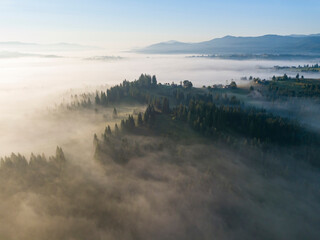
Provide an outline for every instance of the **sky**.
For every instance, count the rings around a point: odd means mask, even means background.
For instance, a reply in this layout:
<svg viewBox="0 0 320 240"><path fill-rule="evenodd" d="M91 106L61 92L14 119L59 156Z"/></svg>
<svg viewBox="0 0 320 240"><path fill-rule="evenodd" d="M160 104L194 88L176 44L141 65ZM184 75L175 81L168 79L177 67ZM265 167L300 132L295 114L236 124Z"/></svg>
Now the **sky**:
<svg viewBox="0 0 320 240"><path fill-rule="evenodd" d="M43 43L68 42L95 45L112 49L129 49L163 41L174 40L189 42L203 41L227 35L242 36L255 36L267 34L279 34L283 35L320 33L319 21L320 5L320 0L242 0L164 0L158 1L146 0L23 0L0 0L0 41L17 41Z"/></svg>

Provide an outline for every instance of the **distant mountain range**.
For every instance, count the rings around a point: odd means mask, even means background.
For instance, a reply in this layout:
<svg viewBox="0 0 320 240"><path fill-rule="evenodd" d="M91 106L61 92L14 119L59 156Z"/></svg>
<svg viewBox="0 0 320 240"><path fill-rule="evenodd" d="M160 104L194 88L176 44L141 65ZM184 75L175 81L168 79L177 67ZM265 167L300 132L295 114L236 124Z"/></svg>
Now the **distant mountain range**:
<svg viewBox="0 0 320 240"><path fill-rule="evenodd" d="M164 42L155 44L141 49L136 50L134 52L154 54L196 54L219 55L257 55L261 54L284 55L301 55L320 56L320 34L313 34L311 35L291 35L287 36L273 35L267 35L255 37L242 37L226 36L222 38L216 38L209 41L194 43L189 43L174 41Z"/></svg>
<svg viewBox="0 0 320 240"><path fill-rule="evenodd" d="M0 42L0 51L15 51L19 50L36 52L39 51L79 51L92 50L96 50L101 49L101 48L93 46L86 46L77 44L69 43L63 43L45 44L29 43L13 41L8 41L10 42Z"/></svg>
<svg viewBox="0 0 320 240"><path fill-rule="evenodd" d="M61 58L61 56L54 55L50 54L51 55L45 54L39 54L26 53L14 52L4 51L0 51L0 59L9 58L15 58L32 57L49 58Z"/></svg>

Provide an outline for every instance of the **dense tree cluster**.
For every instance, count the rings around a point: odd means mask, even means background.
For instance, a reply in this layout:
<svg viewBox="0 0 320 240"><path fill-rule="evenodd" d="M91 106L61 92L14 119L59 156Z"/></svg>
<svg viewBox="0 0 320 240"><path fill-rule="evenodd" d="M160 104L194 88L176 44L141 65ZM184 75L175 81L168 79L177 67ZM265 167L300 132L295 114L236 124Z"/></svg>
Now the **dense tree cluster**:
<svg viewBox="0 0 320 240"><path fill-rule="evenodd" d="M114 103L122 101L129 100L133 98L137 101L144 103L150 103L155 96L150 94L147 90L158 88L156 76L149 76L151 75L142 74L138 80L131 82L124 80L122 84L112 87L105 92L101 91L96 93L95 100L96 105L108 106L108 104Z"/></svg>
<svg viewBox="0 0 320 240"><path fill-rule="evenodd" d="M230 99L227 94L223 95L218 93L214 95L209 92L204 92L190 91L180 86L166 86L166 92L171 93L171 96L165 97L158 93L162 91L161 85L156 85L156 78L149 75L141 75L139 79L133 82L124 81L121 85L112 88L105 93L100 94L97 98L100 102L116 101L130 96L136 100L141 100L149 105L144 114L139 113L137 117L129 115L128 119L121 121L121 130L130 132L141 126L146 126L150 127L154 125L157 111L166 114L172 113L174 118L188 122L192 128L203 133L208 136L216 135L222 132L230 134L239 134L245 137L257 139L260 142L269 142L283 144L299 144L303 142L310 141L311 135L302 130L298 123L270 114L263 110L252 108L242 106L239 100L233 96ZM173 100L175 104L172 104L173 110L170 109L169 98ZM286 75L282 77L289 79ZM153 91L157 89L157 94ZM280 81L278 79L274 82Z"/></svg>
<svg viewBox="0 0 320 240"><path fill-rule="evenodd" d="M319 72L320 70L319 64L317 63L318 64L311 65L307 64L302 66L300 64L298 67L294 66L288 67L290 66L275 66L274 68L278 70L282 70L287 69L296 71L307 72Z"/></svg>
<svg viewBox="0 0 320 240"><path fill-rule="evenodd" d="M133 82L125 81L118 86L112 88L105 93L100 94L97 98L101 102L115 101L129 97L139 100L149 105L144 114L140 114L135 118L131 116L121 122L121 129L125 131L131 131L140 126L153 126L155 122L155 118L157 111L166 114L172 114L175 119L182 120L188 122L192 128L208 136L216 135L221 133L234 134L239 134L244 137L255 139L259 142L266 142L284 144L298 144L311 141L311 135L306 133L299 124L293 121L272 115L263 110L252 108L244 107L237 98L233 96L230 99L227 94L215 93L208 91L190 91L192 85L186 80L180 86L176 85L172 85L164 86L156 84L156 78L149 75L141 75L139 79ZM277 95L281 91L277 83L282 81L297 82L286 75L276 78L269 84L269 91L273 91L273 87L277 88ZM318 88L307 84L303 89L308 89L315 94ZM170 107L169 100L172 99L173 103ZM235 82L231 87L236 88ZM164 90L168 97L164 97ZM295 92L291 94L295 97Z"/></svg>
<svg viewBox="0 0 320 240"><path fill-rule="evenodd" d="M282 77L275 77L270 83L268 87L268 91L270 91L266 95L274 97L272 98L287 97L314 97L319 98L320 96L320 82L318 81L308 79L300 78L297 74L296 78L291 78L286 75L286 74Z"/></svg>
<svg viewBox="0 0 320 240"><path fill-rule="evenodd" d="M58 106L57 107L61 108L65 108L69 110L73 110L81 108L90 108L93 106L92 101L94 94L90 93L84 93L80 94L75 94L70 96L70 102L66 103L62 103Z"/></svg>
<svg viewBox="0 0 320 240"><path fill-rule="evenodd" d="M15 176L18 178L24 177L26 182L32 182L35 184L42 184L48 181L50 181L54 178L59 177L63 170L66 163L66 159L64 155L63 150L58 146L56 150L56 155L48 158L48 159L43 155L37 155L31 154L29 161L23 156L17 154L12 153L10 157L1 158L0 167L0 177L5 179L10 176L10 177ZM19 187L29 187L23 184Z"/></svg>
<svg viewBox="0 0 320 240"><path fill-rule="evenodd" d="M184 103L185 99L185 95L183 90L181 89L174 89L173 92L173 97L176 101L179 104ZM190 95L189 93L188 95Z"/></svg>
<svg viewBox="0 0 320 240"><path fill-rule="evenodd" d="M217 105L239 105L241 104L240 100L235 97L236 96L231 96L231 99L226 93L224 94L218 92L214 94L211 90L209 93L205 92L201 93L195 93L189 92L185 93L183 89L174 89L172 93L174 99L177 106L181 104L185 105L189 105L190 101L198 101L211 102L216 104Z"/></svg>
<svg viewBox="0 0 320 240"><path fill-rule="evenodd" d="M134 143L128 144L127 140L123 139L124 133L139 135L140 134L149 134L148 130L143 129L156 129L163 128L163 122L156 119L162 114L168 117L160 117L166 121L175 121L164 126L173 126L177 124L187 124L194 130L210 138L233 144L236 146L245 142L253 146L268 146L274 144L278 146L303 146L304 159L318 166L317 156L319 152L314 146L319 144L319 136L315 133L311 133L296 122L269 113L262 109L258 109L246 106L238 100L235 96L229 97L226 92L203 89L184 88L182 84L178 85L173 84L169 85L153 84L153 78L147 75L141 75L140 79L133 82L126 81L102 94L98 98L100 102L106 97L107 101L121 101L128 99L148 104L145 112L134 115L129 115L128 118L121 121L120 128L116 125L112 133L110 126L107 127L101 141L95 135L96 154L102 159L100 155L108 152L112 152L112 157L121 163L127 162L129 156L139 151L140 147L138 143ZM256 79L257 83L273 87L275 83L284 86L288 83L293 83L306 84L307 80L299 78L293 79L285 75L281 79L277 78L270 82ZM309 87L314 92L315 88ZM175 128L170 130L174 132ZM252 91L256 88L252 87ZM172 102L171 106L169 100Z"/></svg>
<svg viewBox="0 0 320 240"><path fill-rule="evenodd" d="M116 124L113 133L108 125L100 142L95 135L96 154L98 159L103 159L103 154L111 153L112 158L119 163L125 163L133 156L137 153L141 153L141 147L138 142L134 141L129 144L127 139L124 137L126 133L137 135L147 133L141 130L150 128L157 129L163 126L163 122L155 120L162 114L166 114L169 117L164 121L176 121L176 124L188 123L192 129L208 137L212 137L216 140L220 140L224 142L231 143L235 146L245 144L249 144L253 146L267 146L275 143L279 146L299 146L300 150L294 154L299 154L303 152L303 160L307 161L316 166L320 164L318 160L319 150L315 147L319 142L319 136L310 132L303 128L296 122L267 113L266 111L253 108L246 108L218 105L210 102L196 101L191 100L188 107L181 104L168 112L156 111L154 105L149 105L144 114L139 113L137 117L129 116L126 120L122 120L120 130ZM167 122L164 126L172 126L172 123ZM175 132L175 128L168 130ZM158 149L157 146L151 149Z"/></svg>
<svg viewBox="0 0 320 240"><path fill-rule="evenodd" d="M106 91L98 91L94 94L84 94L80 96L75 95L74 100L70 106L70 108L83 107L92 107L92 100L96 106L108 107L121 102L128 104L137 103L146 104L150 104L154 106L154 108L165 113L169 113L171 107L181 104L188 105L190 101L198 101L213 102L218 105L222 104L225 105L240 105L240 101L234 96L230 97L226 94L223 94L219 92L213 92L213 89L199 92L200 91L192 89L192 83L187 80L179 85L173 83L164 85L157 82L156 76L153 76L142 74L138 80L131 82L125 80L120 84L110 88ZM112 116L116 118L118 112L114 111Z"/></svg>
<svg viewBox="0 0 320 240"><path fill-rule="evenodd" d="M132 130L132 128L133 130L135 126L135 122L134 119L132 115L129 115L128 119L124 120L121 120L121 129L128 131Z"/></svg>
<svg viewBox="0 0 320 240"><path fill-rule="evenodd" d="M192 82L188 80L184 80L183 83L184 88L192 88L193 86Z"/></svg>
<svg viewBox="0 0 320 240"><path fill-rule="evenodd" d="M203 133L209 136L219 132L226 132L240 134L246 137L259 139L259 141L276 142L282 144L299 144L302 142L310 139L305 138L310 135L304 135L302 129L299 124L280 117L277 117L262 110L258 110L253 108L246 108L227 106L218 106L212 103L208 103L201 101L190 101L189 106L181 105L173 110L174 117L180 120L187 121L194 129Z"/></svg>
<svg viewBox="0 0 320 240"><path fill-rule="evenodd" d="M277 76L279 77L273 76L271 81L264 80L258 79L254 79L255 83L260 85L263 88L260 88L260 92L270 100L282 99L284 96L284 99L288 98L297 97L304 97L318 99L320 96L320 84L319 80L315 79L309 79L305 78L298 73L295 78L291 77L286 74L282 76Z"/></svg>
<svg viewBox="0 0 320 240"><path fill-rule="evenodd" d="M133 115L129 115L127 119L121 120L120 130L116 123L113 132L108 124L106 128L101 141L100 141L95 133L94 137L95 153L95 158L103 163L107 160L106 156L110 156L115 162L120 164L124 164L128 162L130 158L141 155L143 150L153 151L162 149L162 144L157 143L155 144L148 143L141 145L138 141L134 140L130 140L124 135L127 133L138 133L141 127L147 128L151 128L154 126L157 113L153 105L149 105L144 113L145 114L139 113L136 120Z"/></svg>
<svg viewBox="0 0 320 240"><path fill-rule="evenodd" d="M140 111L135 119L133 115L129 115L127 119L122 119L121 122L121 130L125 131L126 132L131 132L135 130L135 127L138 127L145 126L150 128L154 126L157 111L156 111L154 106L152 105L148 105L147 109L145 111L143 115ZM162 108L162 109L166 109L161 111L164 113L169 113L169 106L167 111L165 103ZM109 131L110 127L109 126L106 128L106 132L108 129L108 133L112 133Z"/></svg>
<svg viewBox="0 0 320 240"><path fill-rule="evenodd" d="M237 85L235 81L232 81L229 86L230 88L235 89L237 88Z"/></svg>

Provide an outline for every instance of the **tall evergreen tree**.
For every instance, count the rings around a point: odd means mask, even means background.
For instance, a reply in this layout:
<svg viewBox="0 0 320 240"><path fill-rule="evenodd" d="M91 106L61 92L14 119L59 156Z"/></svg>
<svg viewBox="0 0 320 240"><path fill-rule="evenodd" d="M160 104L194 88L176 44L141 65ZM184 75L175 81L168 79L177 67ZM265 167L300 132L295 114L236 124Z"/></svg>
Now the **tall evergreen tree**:
<svg viewBox="0 0 320 240"><path fill-rule="evenodd" d="M114 106L113 113L113 118L116 118L117 116L117 111L115 107Z"/></svg>
<svg viewBox="0 0 320 240"><path fill-rule="evenodd" d="M137 120L137 124L138 126L142 126L143 125L143 121L141 112L139 112Z"/></svg>

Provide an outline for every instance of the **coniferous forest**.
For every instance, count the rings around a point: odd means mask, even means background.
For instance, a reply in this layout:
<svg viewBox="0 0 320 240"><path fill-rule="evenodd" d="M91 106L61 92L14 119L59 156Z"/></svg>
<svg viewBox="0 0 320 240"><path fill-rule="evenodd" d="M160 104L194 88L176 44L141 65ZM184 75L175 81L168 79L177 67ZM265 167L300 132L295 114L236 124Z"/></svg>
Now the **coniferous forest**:
<svg viewBox="0 0 320 240"><path fill-rule="evenodd" d="M106 90L86 93L72 97L70 103L58 106L55 111L75 117L81 112L104 120L103 128L85 141L93 151L91 157L82 159L85 149L78 149L78 155L73 155L71 149L58 147L54 156L33 154L28 158L17 153L1 158L0 171L1 225L0 238L9 239L228 239L316 239L320 236L318 231L319 215L319 169L320 143L319 132L298 119L284 114L275 105L293 101L280 87L275 91L277 84L287 84L288 88L298 81L283 77L278 77L267 83L255 78L250 85L238 86L234 83L224 89L205 86L201 88L194 87L192 82L186 80L179 83L164 84L158 83L156 76L143 74L136 80L123 82ZM294 95L294 102L310 98L309 90L295 89L300 93ZM261 101L266 105L273 103L275 108L262 108ZM16 232L8 226L20 227L21 231ZM254 99L255 94L260 94L264 98ZM304 84L311 79L298 79Z"/></svg>
<svg viewBox="0 0 320 240"><path fill-rule="evenodd" d="M95 0L0 0L0 240L320 240L320 42L319 23L320 1L312 0L299 1L205 0L162 1L134 0L111 1Z"/></svg>

